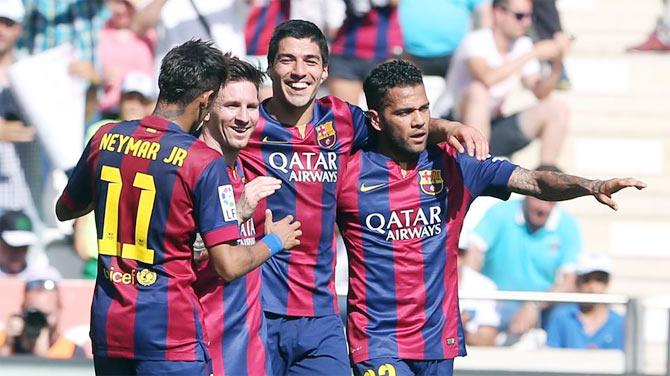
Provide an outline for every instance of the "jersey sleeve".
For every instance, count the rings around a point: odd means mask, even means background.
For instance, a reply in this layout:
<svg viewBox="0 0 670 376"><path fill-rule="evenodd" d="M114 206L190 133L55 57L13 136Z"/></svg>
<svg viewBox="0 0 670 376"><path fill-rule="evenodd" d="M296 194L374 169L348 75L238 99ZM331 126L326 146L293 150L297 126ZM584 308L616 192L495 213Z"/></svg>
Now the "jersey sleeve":
<svg viewBox="0 0 670 376"><path fill-rule="evenodd" d="M61 196L60 200L69 210L76 211L84 209L92 202L93 196L93 183L90 169L88 164L91 148L91 142L89 141L84 150L77 164L72 171L67 184Z"/></svg>
<svg viewBox="0 0 670 376"><path fill-rule="evenodd" d="M202 237L206 247L210 248L219 244L236 240L240 238L236 207L236 202L232 185L229 178L224 158L218 158L208 164L197 181L194 191L194 196L196 219L198 230Z"/></svg>
<svg viewBox="0 0 670 376"><path fill-rule="evenodd" d="M507 185L510 177L512 173L517 166L505 160L495 159L490 157L482 161L463 153L457 153L456 159L461 171L464 183L466 187L474 198L480 196L490 196L505 200L509 198L510 192Z"/></svg>
<svg viewBox="0 0 670 376"><path fill-rule="evenodd" d="M369 138L369 134L368 119L365 113L362 109L357 106L354 106L350 104L347 104L351 112L353 131L354 129L354 136L352 148L354 151L359 149L366 145Z"/></svg>

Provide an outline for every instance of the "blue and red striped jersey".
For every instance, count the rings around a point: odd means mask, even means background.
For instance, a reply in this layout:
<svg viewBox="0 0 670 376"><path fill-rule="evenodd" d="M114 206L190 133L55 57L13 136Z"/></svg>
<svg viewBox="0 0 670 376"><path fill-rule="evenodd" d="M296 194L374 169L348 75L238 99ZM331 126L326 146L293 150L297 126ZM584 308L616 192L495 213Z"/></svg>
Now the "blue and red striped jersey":
<svg viewBox="0 0 670 376"><path fill-rule="evenodd" d="M192 246L196 231L201 233L207 247L239 239L239 231L233 190L226 172L226 164L219 154L175 124L159 117L147 117L139 121L130 121L105 125L92 137L75 169L61 198L71 209L77 210L94 205L98 238L98 273L91 311L91 336L94 354L98 356L143 360L174 360L187 361L207 359L206 333L202 325L203 311L192 285L196 279L192 256Z"/></svg>
<svg viewBox="0 0 670 376"><path fill-rule="evenodd" d="M371 6L368 12L361 14L354 11L351 2L347 0L347 14L343 24L338 31L332 43L331 50L332 55L350 56L365 60L376 60L385 59L402 53L403 43L401 27L398 18L397 5Z"/></svg>
<svg viewBox="0 0 670 376"><path fill-rule="evenodd" d="M338 313L334 284L335 252L333 232L336 212L336 196L340 179L345 173L346 162L352 151L367 143L368 131L366 117L360 108L348 104L332 96L317 99L314 106L312 120L307 126L303 137L297 127L281 124L266 112L265 103L261 105L259 122L246 148L241 151L240 155L247 178L252 179L258 176L271 176L282 180L281 188L258 205L255 220L258 235L262 235L264 209L272 209L274 221L291 214L302 223L300 244L289 251L280 252L261 266L263 282L262 292L263 310L283 315L309 317L317 317Z"/></svg>
<svg viewBox="0 0 670 376"><path fill-rule="evenodd" d="M347 248L349 257L348 338L351 356L354 362L381 357L392 357L404 359L447 359L466 354L457 295L457 271L458 239L466 212L473 199L480 195L490 195L505 199L509 197L507 183L515 165L505 161L479 161L464 154L459 154L444 143L421 152L416 164L404 167L382 154L369 150L357 152L350 160L338 200L338 224Z"/></svg>
<svg viewBox="0 0 670 376"><path fill-rule="evenodd" d="M245 28L245 39L247 55L265 55L268 53L269 43L275 28L283 22L288 20L290 15L290 0L264 0L260 2L256 1L250 10Z"/></svg>
<svg viewBox="0 0 670 376"><path fill-rule="evenodd" d="M269 357L266 352L267 334L261 304L261 284L260 269L256 269L241 277L228 283L224 282L207 259L199 268L196 282L194 287L203 307L205 324L210 342L208 347L212 362L214 375L221 376L227 375L272 376ZM245 179L241 165L238 160L234 166L228 170L235 196L236 202L244 191ZM251 246L255 243L255 230L253 218L240 225L240 238L237 245Z"/></svg>

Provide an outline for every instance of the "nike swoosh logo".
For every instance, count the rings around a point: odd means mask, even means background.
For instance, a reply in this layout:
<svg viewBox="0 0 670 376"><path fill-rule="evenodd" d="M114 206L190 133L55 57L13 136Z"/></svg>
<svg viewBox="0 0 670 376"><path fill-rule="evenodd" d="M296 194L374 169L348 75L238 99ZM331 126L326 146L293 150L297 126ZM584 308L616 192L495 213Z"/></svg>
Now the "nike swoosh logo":
<svg viewBox="0 0 670 376"><path fill-rule="evenodd" d="M386 183L377 184L368 186L366 186L364 182L362 185L361 183L360 190L363 194L364 193L374 190L386 185Z"/></svg>
<svg viewBox="0 0 670 376"><path fill-rule="evenodd" d="M289 144L289 142L285 141L277 141L268 139L268 138L266 135L262 140L263 143L278 144Z"/></svg>

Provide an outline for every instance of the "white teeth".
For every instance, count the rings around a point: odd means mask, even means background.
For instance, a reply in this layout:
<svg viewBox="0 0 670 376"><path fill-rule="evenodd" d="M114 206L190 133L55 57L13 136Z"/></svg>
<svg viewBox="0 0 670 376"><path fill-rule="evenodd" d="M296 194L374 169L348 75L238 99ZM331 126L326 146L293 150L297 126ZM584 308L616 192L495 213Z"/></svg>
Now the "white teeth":
<svg viewBox="0 0 670 376"><path fill-rule="evenodd" d="M308 87L308 84L304 82L296 82L292 83L289 83L288 86L295 89L303 89Z"/></svg>

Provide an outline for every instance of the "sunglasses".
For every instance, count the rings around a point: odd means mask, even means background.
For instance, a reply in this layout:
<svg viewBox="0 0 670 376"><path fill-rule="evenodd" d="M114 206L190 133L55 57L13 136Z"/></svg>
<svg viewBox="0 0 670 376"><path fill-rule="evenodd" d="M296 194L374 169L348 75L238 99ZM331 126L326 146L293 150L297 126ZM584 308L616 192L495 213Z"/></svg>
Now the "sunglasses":
<svg viewBox="0 0 670 376"><path fill-rule="evenodd" d="M509 13L513 14L517 21L521 21L525 19L531 19L532 15L531 13L517 12L515 12L507 8L502 8Z"/></svg>

